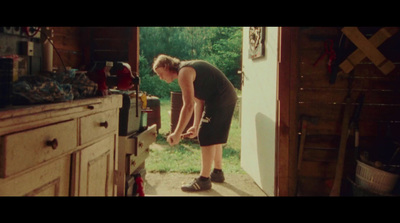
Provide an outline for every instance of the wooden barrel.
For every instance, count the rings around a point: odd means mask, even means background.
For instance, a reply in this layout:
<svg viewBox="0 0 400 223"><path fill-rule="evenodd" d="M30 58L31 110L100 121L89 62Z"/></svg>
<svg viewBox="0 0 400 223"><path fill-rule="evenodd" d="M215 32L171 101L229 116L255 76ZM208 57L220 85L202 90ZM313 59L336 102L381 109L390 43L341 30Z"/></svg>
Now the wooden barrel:
<svg viewBox="0 0 400 223"><path fill-rule="evenodd" d="M182 94L181 92L171 92L171 132L175 132L174 131L177 125L179 118L181 109L183 105ZM192 116L189 122L183 132L184 134L193 124L194 118L194 114L192 114Z"/></svg>
<svg viewBox="0 0 400 223"><path fill-rule="evenodd" d="M149 107L152 111L147 114L147 125L150 126L154 124L157 124L157 133L161 127L160 106L160 101L158 97L154 96L147 96L147 107Z"/></svg>

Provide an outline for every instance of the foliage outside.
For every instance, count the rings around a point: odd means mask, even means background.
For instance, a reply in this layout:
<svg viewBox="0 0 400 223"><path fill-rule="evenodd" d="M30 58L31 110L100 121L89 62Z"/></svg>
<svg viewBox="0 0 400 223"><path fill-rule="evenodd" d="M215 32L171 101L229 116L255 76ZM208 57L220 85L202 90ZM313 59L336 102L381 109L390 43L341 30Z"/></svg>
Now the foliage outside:
<svg viewBox="0 0 400 223"><path fill-rule="evenodd" d="M152 64L155 57L160 54L167 54L178 58L181 60L187 60L198 59L205 60L221 69L236 88L240 89L241 78L237 71L241 69L242 27L140 27L140 45L139 72L141 79L140 90L162 98L170 97L170 91L181 91L176 80L170 84L163 81L152 71Z"/></svg>

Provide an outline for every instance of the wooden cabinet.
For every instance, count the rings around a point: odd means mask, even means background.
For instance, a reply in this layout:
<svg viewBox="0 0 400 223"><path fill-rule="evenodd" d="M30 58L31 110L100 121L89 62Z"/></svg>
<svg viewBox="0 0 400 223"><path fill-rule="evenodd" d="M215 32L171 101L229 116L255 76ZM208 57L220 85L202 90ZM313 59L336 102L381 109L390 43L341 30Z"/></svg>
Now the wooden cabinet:
<svg viewBox="0 0 400 223"><path fill-rule="evenodd" d="M63 154L67 153L77 147L77 122L73 120L67 121L29 130L6 135L2 137L1 155L4 160L0 174L1 177L6 177L16 173ZM66 131L70 134L65 134Z"/></svg>
<svg viewBox="0 0 400 223"><path fill-rule="evenodd" d="M25 171L24 173L9 177L4 179L0 179L0 196L69 196L70 168L71 163L70 160L70 156L64 156L53 161L47 162L43 165L40 165L34 168L29 169L29 171Z"/></svg>
<svg viewBox="0 0 400 223"><path fill-rule="evenodd" d="M110 111L98 113L81 118L80 130L81 134L81 144L84 144L93 140L100 137L104 136L105 134L115 132L118 128L118 122L119 124L118 115L120 113L117 113L111 109Z"/></svg>
<svg viewBox="0 0 400 223"><path fill-rule="evenodd" d="M118 127L119 109L122 105L122 95L111 95L106 97L83 99L69 102L52 104L9 108L0 110L0 196L116 196L117 187L115 178L118 165Z"/></svg>
<svg viewBox="0 0 400 223"><path fill-rule="evenodd" d="M74 179L76 179L75 188L78 189L74 191L75 195L82 196L114 196L114 190L113 186L114 178L114 152L116 149L116 135L111 135L98 142L74 154Z"/></svg>

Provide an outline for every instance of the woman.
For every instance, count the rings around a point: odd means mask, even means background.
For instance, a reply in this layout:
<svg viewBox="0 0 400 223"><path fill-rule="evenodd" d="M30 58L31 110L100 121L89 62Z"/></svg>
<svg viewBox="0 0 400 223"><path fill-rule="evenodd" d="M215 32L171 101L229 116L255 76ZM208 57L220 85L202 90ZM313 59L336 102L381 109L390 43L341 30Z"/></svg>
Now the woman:
<svg viewBox="0 0 400 223"><path fill-rule="evenodd" d="M237 96L233 86L222 71L209 63L201 60L183 61L167 55L161 54L155 58L153 65L153 71L163 80L170 83L177 78L182 92L182 96L183 104L177 125L174 131L168 136L167 141L172 147L180 142L181 137L186 137L193 138L197 136L200 144L202 155L202 163L200 177L196 178L191 183L180 187L184 191L198 191L211 189L211 181L216 182L223 182L225 178L222 169L222 145L227 142L230 126L237 99ZM188 129L186 133L182 134L192 115L194 111L194 117L193 126ZM214 163L214 171L211 170Z"/></svg>

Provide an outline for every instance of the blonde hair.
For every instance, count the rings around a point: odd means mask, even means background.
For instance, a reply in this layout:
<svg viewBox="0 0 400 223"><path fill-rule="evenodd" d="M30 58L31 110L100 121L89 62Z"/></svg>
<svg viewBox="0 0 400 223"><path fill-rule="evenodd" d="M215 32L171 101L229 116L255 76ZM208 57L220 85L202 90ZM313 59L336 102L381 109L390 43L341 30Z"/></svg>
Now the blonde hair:
<svg viewBox="0 0 400 223"><path fill-rule="evenodd" d="M163 54L159 54L154 60L153 65L153 71L156 72L155 70L160 67L163 67L171 71L178 71L180 60L177 58Z"/></svg>

